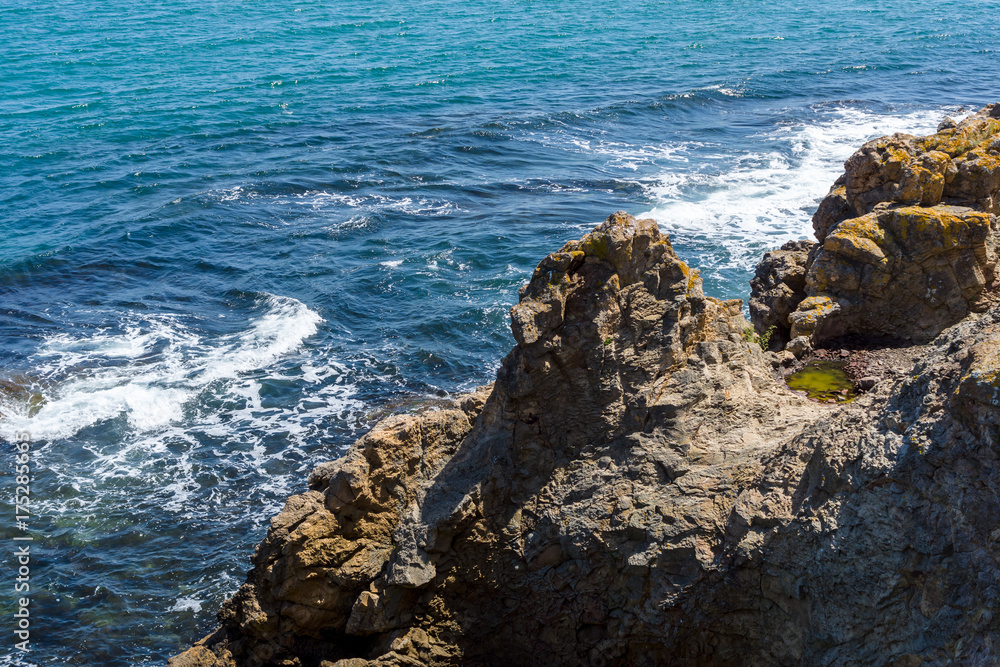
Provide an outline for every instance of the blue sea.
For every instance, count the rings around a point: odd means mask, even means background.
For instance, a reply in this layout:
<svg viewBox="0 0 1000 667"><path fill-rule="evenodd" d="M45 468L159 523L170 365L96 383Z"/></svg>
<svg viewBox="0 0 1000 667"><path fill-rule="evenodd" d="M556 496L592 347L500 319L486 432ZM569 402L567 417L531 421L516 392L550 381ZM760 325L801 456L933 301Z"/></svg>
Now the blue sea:
<svg viewBox="0 0 1000 667"><path fill-rule="evenodd" d="M507 313L538 260L618 210L655 218L715 297L743 298L760 253L811 232L810 216L856 146L891 132L930 133L947 114L957 118L1000 98L1000 0L805 3L788 0L677 0L670 2L559 0L324 2L313 0L167 0L157 3L0 0L0 349L1 589L0 664L157 665L213 629L216 609L242 583L252 553L287 494L303 491L310 468L339 454L380 416L417 408L491 381L512 340ZM30 654L17 649L16 547L30 543ZM30 505L23 525L15 522L15 445L19 433L30 437Z"/></svg>

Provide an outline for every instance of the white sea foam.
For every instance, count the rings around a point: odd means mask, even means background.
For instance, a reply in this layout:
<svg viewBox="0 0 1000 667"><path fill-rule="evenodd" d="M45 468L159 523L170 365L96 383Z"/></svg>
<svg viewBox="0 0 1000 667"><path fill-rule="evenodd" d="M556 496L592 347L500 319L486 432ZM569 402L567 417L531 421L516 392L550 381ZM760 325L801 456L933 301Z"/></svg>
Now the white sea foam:
<svg viewBox="0 0 1000 667"><path fill-rule="evenodd" d="M33 415L28 404L9 401L0 408L0 436L10 439L23 430L32 434L34 465L54 475L59 486L76 490L68 496L39 498L38 511L48 515L93 516L104 503L118 503L125 487L131 502L155 502L162 511L186 517L232 511L252 499L259 506L252 519L259 524L280 508L281 499L300 483L315 459L315 443L330 441L329 431L363 411L364 404L355 398L355 373L331 358L331 352L302 345L317 332L321 317L301 302L285 297L267 296L262 311L243 331L219 338L196 332L176 317L129 313L118 333L96 329L82 335L61 334L49 337L34 359L39 391L47 402ZM278 401L266 399L265 387L295 387L293 394ZM230 483L232 476L253 479L252 485Z"/></svg>
<svg viewBox="0 0 1000 667"><path fill-rule="evenodd" d="M204 601L191 596L178 598L173 607L172 607L167 611L174 612L181 612L185 611L198 612L202 610L202 605Z"/></svg>
<svg viewBox="0 0 1000 667"><path fill-rule="evenodd" d="M10 437L18 431L29 431L35 440L49 440L73 436L83 428L124 415L131 429L137 432L157 430L182 420L185 407L211 384L219 380L234 381L244 372L262 369L299 347L305 339L315 334L321 317L302 303L287 297L269 296L266 311L245 331L210 342L187 330L176 318L165 316L145 317L144 326L128 326L122 334L108 334L104 330L86 338L58 333L45 342L37 356L35 372L52 384L39 388L46 400L36 414L29 415L28 406L7 406L6 419L0 422L0 435ZM163 347L158 354L148 354L155 346Z"/></svg>
<svg viewBox="0 0 1000 667"><path fill-rule="evenodd" d="M367 212L392 211L415 215L440 215L460 211L456 204L448 200L422 196L397 196L377 192L373 193L350 193L320 190L311 190L294 194L272 194L248 189L244 186L237 186L207 193L207 197L219 202L248 202L263 199L279 204L310 208L318 212L347 209L359 209Z"/></svg>
<svg viewBox="0 0 1000 667"><path fill-rule="evenodd" d="M923 110L899 114L882 114L851 107L846 107L818 114L815 120L793 120L757 136L757 148L752 152L734 152L729 146L687 145L675 153L680 162L666 158L662 175L642 182L656 206L640 215L656 219L662 229L679 241L716 249L698 260L707 271L732 268L750 270L758 259L762 248L777 247L786 240L812 237L811 214L843 168L843 161L866 140L895 132L930 133L949 109ZM695 154L704 167L694 170L686 156Z"/></svg>
<svg viewBox="0 0 1000 667"><path fill-rule="evenodd" d="M570 143L578 149L591 154L606 156L608 166L636 171L644 165L673 164L688 164L691 152L704 145L700 142L678 142L650 145L638 145L602 139L571 138Z"/></svg>

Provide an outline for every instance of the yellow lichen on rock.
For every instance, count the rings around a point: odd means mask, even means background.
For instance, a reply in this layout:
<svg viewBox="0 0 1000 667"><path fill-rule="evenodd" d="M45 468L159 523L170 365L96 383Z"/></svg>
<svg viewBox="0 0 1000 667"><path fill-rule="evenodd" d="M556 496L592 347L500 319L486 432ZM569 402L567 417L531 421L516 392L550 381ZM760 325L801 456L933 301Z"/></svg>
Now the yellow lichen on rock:
<svg viewBox="0 0 1000 667"><path fill-rule="evenodd" d="M1000 137L992 137L956 160L956 174L948 183L945 193L949 197L973 202L985 211L995 214L1000 214L1000 199L997 194L1000 189Z"/></svg>
<svg viewBox="0 0 1000 667"><path fill-rule="evenodd" d="M979 119L975 118L970 122L964 122L956 128L948 129L920 140L917 145L921 149L925 151L936 150L947 154L952 158L960 156L980 144L985 140L1000 132L1000 120L989 118Z"/></svg>
<svg viewBox="0 0 1000 667"><path fill-rule="evenodd" d="M981 309L984 290L993 279L995 264L994 250L989 243L991 224L990 214L961 207L938 205L933 207L907 206L883 209L860 217L843 221L834 228L815 252L806 274L806 294L810 297L829 297L840 301L841 307L834 318L824 318L828 325L821 328L804 315L790 317L801 321L798 335L833 336L848 333L871 333L909 339L927 339L970 312ZM800 303L796 310L811 311L814 307L808 300Z"/></svg>
<svg viewBox="0 0 1000 667"><path fill-rule="evenodd" d="M869 141L845 162L845 173L821 204L813 220L819 244L807 258L804 296L832 298L840 304L839 312L823 317L823 327L812 324L812 307L803 302L788 317L800 321L797 331L811 330L813 336L834 336L848 333L875 334L917 341L927 341L971 312L981 312L990 300L987 293L995 278L996 256L999 243L996 216L1000 211L1000 105L990 105L957 124L949 119L935 135L919 138L901 133Z"/></svg>
<svg viewBox="0 0 1000 667"><path fill-rule="evenodd" d="M827 236L823 246L825 250L841 255L851 260L886 268L889 261L883 248L889 245L894 245L891 240L887 240L885 230L879 223L875 213L842 222ZM895 248L887 248L891 257Z"/></svg>
<svg viewBox="0 0 1000 667"><path fill-rule="evenodd" d="M879 222L898 242L910 258L918 261L928 256L946 251L972 248L984 242L989 232L990 218L988 214L950 206L908 207L890 210L879 216Z"/></svg>
<svg viewBox="0 0 1000 667"><path fill-rule="evenodd" d="M911 159L904 169L894 199L904 203L918 203L923 206L932 206L940 202L944 193L946 182L946 175L950 169L954 169L952 162L947 154L939 151L930 151L922 155Z"/></svg>
<svg viewBox="0 0 1000 667"><path fill-rule="evenodd" d="M1000 169L995 158L1000 147L1000 112L992 105L966 119L956 126L941 129L937 134L919 138L904 134L896 134L869 141L845 162L844 201L856 215L864 215L880 204L891 202L932 206L944 201L953 204L974 205L993 213L1000 212L996 196L1000 183ZM839 206L837 197L832 192L813 218L818 240L822 241L828 229L847 216Z"/></svg>
<svg viewBox="0 0 1000 667"><path fill-rule="evenodd" d="M807 337L813 334L826 318L839 312L841 306L825 295L816 297L808 297L801 302L798 309L789 316L791 327L791 338L794 339L803 336Z"/></svg>

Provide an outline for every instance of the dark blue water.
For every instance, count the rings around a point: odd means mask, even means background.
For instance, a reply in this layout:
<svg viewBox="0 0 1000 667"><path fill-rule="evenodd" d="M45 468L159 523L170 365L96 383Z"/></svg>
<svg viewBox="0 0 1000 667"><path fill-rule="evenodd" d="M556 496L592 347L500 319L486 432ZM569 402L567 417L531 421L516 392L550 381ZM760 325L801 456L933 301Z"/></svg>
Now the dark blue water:
<svg viewBox="0 0 1000 667"><path fill-rule="evenodd" d="M269 520L317 462L336 456L375 418L488 382L511 345L506 313L538 259L619 209L654 216L671 235L680 255L702 269L710 295L745 298L751 268L763 250L811 233L809 217L849 154L864 140L893 131L930 132L941 119L1000 99L998 2L763 3L714 0L667 2L294 2L33 3L0 1L0 82L0 435L32 437L32 653L22 657L13 645L15 594L0 599L8 639L4 664L158 664L211 629L218 605L237 588ZM0 538L14 550L14 446L4 443ZM16 572L12 556L0 565L0 581L11 590Z"/></svg>

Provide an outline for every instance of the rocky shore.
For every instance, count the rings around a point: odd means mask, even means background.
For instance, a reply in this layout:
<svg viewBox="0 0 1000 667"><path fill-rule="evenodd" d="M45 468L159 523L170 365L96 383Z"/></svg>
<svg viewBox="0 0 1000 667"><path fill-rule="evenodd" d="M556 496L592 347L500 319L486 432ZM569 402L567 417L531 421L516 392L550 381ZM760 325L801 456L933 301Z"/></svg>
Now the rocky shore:
<svg viewBox="0 0 1000 667"><path fill-rule="evenodd" d="M895 135L870 142L854 154L814 218L817 242L797 241L763 257L751 287L750 314L758 335L773 330L769 352L753 341L739 301L720 301L704 295L698 273L681 261L655 223L619 213L541 261L510 314L516 346L503 361L495 383L438 410L386 418L338 460L322 464L310 475L308 492L291 497L256 551L247 581L219 612L220 628L169 663L173 667L687 664L994 664L1000 660L1000 321L996 268L1000 206L1000 105L992 105L958 124L948 120L930 138ZM828 406L789 391L783 374L807 358L842 353L872 380L854 402Z"/></svg>

